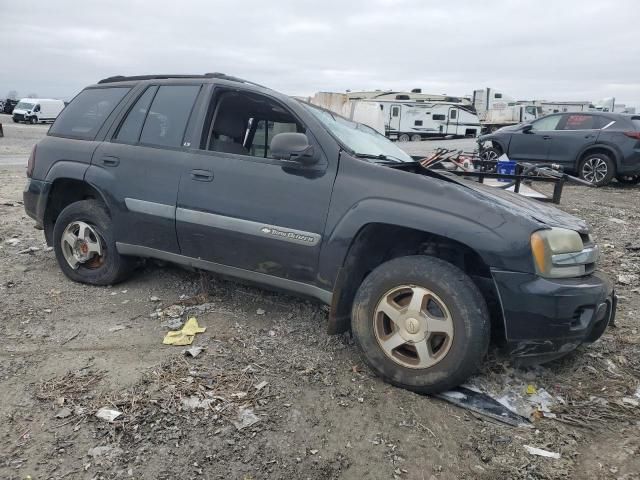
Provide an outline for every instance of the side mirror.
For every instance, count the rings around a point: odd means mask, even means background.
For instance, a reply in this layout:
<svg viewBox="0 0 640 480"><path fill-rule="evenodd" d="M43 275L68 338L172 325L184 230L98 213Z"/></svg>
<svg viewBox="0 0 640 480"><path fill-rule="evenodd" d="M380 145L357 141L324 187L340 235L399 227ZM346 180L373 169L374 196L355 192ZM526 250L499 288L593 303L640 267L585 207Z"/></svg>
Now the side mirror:
<svg viewBox="0 0 640 480"><path fill-rule="evenodd" d="M522 133L529 134L534 133L532 132L533 128L533 125L531 124L526 124L522 129Z"/></svg>
<svg viewBox="0 0 640 480"><path fill-rule="evenodd" d="M294 162L304 165L309 165L317 161L313 146L309 144L308 138L305 134L301 133L286 132L275 135L270 142L270 147L271 155L276 159Z"/></svg>

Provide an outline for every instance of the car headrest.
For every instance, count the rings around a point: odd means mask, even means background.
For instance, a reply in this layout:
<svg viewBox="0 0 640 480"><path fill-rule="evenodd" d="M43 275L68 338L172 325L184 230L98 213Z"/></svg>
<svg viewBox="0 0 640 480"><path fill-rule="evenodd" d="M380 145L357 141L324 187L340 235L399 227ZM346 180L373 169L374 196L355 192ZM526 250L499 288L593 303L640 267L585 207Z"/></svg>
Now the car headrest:
<svg viewBox="0 0 640 480"><path fill-rule="evenodd" d="M213 130L216 135L224 135L236 139L240 139L243 137L246 130L246 122L240 117L224 114L216 118Z"/></svg>

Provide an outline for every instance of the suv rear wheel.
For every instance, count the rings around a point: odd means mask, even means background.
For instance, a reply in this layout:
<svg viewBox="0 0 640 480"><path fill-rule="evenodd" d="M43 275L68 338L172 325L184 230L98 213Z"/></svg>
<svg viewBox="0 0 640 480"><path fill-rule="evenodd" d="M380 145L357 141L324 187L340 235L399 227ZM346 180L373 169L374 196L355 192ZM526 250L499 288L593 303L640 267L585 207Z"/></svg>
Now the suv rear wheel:
<svg viewBox="0 0 640 480"><path fill-rule="evenodd" d="M579 165L579 177L591 183L597 187L604 186L610 183L615 175L615 165L612 159L606 154L598 152L587 155L582 160Z"/></svg>
<svg viewBox="0 0 640 480"><path fill-rule="evenodd" d="M133 269L134 259L122 256L117 252L111 229L111 219L104 206L101 202L94 200L83 200L68 205L59 215L54 226L53 239L54 248L57 260L62 270L68 278L77 282L98 285L107 285L117 283L125 279Z"/></svg>
<svg viewBox="0 0 640 480"><path fill-rule="evenodd" d="M469 277L455 266L436 258L425 256L409 256L391 260L377 267L365 279L357 292L352 311L352 328L365 360L373 370L385 380L397 386L424 393L433 393L449 389L465 381L481 363L487 351L490 337L489 318L485 301L478 289Z"/></svg>

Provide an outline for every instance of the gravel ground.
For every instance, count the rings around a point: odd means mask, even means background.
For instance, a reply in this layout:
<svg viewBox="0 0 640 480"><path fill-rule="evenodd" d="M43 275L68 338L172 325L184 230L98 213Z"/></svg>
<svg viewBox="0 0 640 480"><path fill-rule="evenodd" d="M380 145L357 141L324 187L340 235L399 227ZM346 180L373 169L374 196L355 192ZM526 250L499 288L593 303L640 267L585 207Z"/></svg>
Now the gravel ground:
<svg viewBox="0 0 640 480"><path fill-rule="evenodd" d="M25 167L9 164L8 158L25 159L34 141L47 127L10 125L3 119L5 138L0 138L0 318L3 341L0 357L0 479L138 478L153 479L224 478L255 479L267 478L534 479L636 479L640 470L640 335L638 328L640 257L640 189L614 185L600 190L567 186L561 208L587 219L604 251L602 269L616 279L620 299L617 327L609 329L600 341L540 368L517 369L495 350L472 383L497 396L505 395L520 412L545 395L532 415L533 428L509 427L437 399L418 395L386 385L365 368L349 336L326 336L327 309L317 303L154 262L143 264L131 280L108 289L72 283L61 274L52 252L45 247L42 232L34 229L21 204ZM161 345L165 332L191 314L208 329L193 341L205 350L195 358L184 356L182 347ZM103 406L123 412L112 424L94 415ZM525 445L560 453L559 459L534 456L526 451ZM436 142L415 142L402 147L420 149L435 148Z"/></svg>

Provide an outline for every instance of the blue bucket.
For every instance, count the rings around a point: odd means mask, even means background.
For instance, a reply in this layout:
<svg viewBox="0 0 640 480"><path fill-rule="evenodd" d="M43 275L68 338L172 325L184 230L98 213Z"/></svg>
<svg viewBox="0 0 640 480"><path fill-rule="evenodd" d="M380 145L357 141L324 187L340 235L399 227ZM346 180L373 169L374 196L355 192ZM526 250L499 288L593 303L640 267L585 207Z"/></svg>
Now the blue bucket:
<svg viewBox="0 0 640 480"><path fill-rule="evenodd" d="M517 162L513 161L497 161L497 174L515 175ZM498 178L498 181L505 182L512 182L512 179L508 179Z"/></svg>

